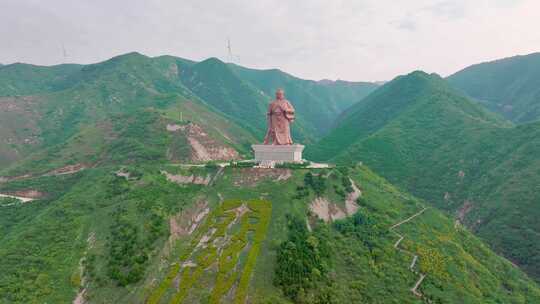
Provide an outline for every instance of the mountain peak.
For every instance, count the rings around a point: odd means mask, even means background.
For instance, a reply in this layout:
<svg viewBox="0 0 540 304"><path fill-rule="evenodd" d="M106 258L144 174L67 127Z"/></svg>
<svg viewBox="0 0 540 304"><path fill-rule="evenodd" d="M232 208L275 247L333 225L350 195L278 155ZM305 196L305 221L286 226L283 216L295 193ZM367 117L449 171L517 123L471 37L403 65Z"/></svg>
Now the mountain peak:
<svg viewBox="0 0 540 304"><path fill-rule="evenodd" d="M428 79L439 80L443 80L443 78L439 75L436 73L428 73L424 71L420 70L416 70L414 71L409 73L405 75L399 76L397 77L406 77L417 78Z"/></svg>
<svg viewBox="0 0 540 304"><path fill-rule="evenodd" d="M124 54L113 57L110 59L97 64L111 62L128 62L132 63L147 60L151 58L147 56L137 52L131 52Z"/></svg>
<svg viewBox="0 0 540 304"><path fill-rule="evenodd" d="M540 53L531 53L533 54L515 56L478 64L472 65L452 75L447 78L448 82L453 86L476 100L480 101L490 109L500 114L510 120L517 123L523 123L535 121L540 119L540 105L538 102L540 94Z"/></svg>
<svg viewBox="0 0 540 304"><path fill-rule="evenodd" d="M210 57L198 63L203 64L210 64L214 65L218 64L221 65L225 65L225 63L221 60L216 57Z"/></svg>
<svg viewBox="0 0 540 304"><path fill-rule="evenodd" d="M139 57L148 58L147 56L140 53L136 51L131 51L133 52L130 52L116 56L111 58L111 60L113 59L130 58L135 58Z"/></svg>

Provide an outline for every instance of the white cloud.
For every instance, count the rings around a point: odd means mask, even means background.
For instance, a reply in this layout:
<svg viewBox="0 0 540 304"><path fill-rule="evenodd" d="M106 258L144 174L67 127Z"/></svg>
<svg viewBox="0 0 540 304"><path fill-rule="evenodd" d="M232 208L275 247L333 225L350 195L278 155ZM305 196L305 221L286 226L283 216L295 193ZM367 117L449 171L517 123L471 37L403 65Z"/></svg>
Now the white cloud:
<svg viewBox="0 0 540 304"><path fill-rule="evenodd" d="M64 61L61 45L65 45L69 56L68 61L86 63L100 61L121 53L139 51L150 56L168 54L198 60L213 56L227 60L227 37L231 38L235 61L240 64L260 68L279 68L304 78L337 78L355 80L384 80L417 68L446 75L470 64L512 55L540 51L540 20L536 12L540 11L540 3L535 0L512 1L508 0L447 1L417 0L413 1L367 0L334 1L312 0L293 1L247 0L211 1L205 0L119 1L91 0L79 1L57 0L42 1L20 0L3 0L0 16L0 62L6 63L18 61L42 64L54 64Z"/></svg>

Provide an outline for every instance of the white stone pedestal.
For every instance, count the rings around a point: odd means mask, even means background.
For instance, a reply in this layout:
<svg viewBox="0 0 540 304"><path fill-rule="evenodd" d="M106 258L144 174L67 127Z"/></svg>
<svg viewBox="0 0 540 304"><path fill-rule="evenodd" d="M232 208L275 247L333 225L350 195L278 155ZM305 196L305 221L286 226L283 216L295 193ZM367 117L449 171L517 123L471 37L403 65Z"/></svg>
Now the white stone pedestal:
<svg viewBox="0 0 540 304"><path fill-rule="evenodd" d="M255 154L255 162L256 162L263 166L272 166L275 164L289 162L302 162L302 153L304 146L299 144L287 145L267 145L257 144L251 146Z"/></svg>

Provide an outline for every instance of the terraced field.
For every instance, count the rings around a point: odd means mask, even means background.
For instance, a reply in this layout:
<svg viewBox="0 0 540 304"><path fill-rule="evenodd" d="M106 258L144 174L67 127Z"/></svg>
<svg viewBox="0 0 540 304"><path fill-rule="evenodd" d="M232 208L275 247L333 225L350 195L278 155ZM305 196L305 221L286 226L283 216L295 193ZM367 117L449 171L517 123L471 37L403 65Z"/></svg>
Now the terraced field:
<svg viewBox="0 0 540 304"><path fill-rule="evenodd" d="M147 299L148 304L167 303L183 303L191 295L190 291L196 282L208 282L212 287L209 297L209 303L219 303L223 300L227 302L244 303L246 298L248 285L259 253L261 244L265 239L270 220L272 204L268 201L258 200L243 201L239 200L227 200L209 214L204 222L196 231L188 247L183 252L176 263L172 265L166 277Z"/></svg>

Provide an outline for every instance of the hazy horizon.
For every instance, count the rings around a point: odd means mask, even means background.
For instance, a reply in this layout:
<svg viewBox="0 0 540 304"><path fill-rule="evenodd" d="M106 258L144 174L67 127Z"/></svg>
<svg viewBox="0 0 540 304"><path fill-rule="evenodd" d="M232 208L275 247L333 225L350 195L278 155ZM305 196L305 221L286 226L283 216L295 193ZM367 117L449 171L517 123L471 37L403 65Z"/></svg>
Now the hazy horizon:
<svg viewBox="0 0 540 304"><path fill-rule="evenodd" d="M226 3L213 3L205 1L187 1L180 3L173 1L120 1L113 3L101 0L90 2L74 2L63 0L55 0L44 3L33 0L7 0L0 12L0 41L4 42L0 52L0 64L19 62L41 65L51 65L63 63L96 63L128 52L138 52L148 56L170 55L198 61L212 57L256 69L278 68L295 76L308 79L339 79L351 81L387 81L398 75L420 70L446 76L470 65L512 56L529 54L540 51L540 31L530 30L540 27L540 21L534 13L540 11L540 3L530 0L460 1L411 1L406 4L394 4L390 1L302 1L284 4L269 0L253 2L237 0ZM232 58L229 54L227 45L230 38Z"/></svg>

